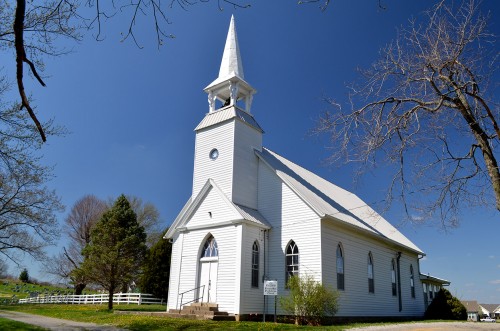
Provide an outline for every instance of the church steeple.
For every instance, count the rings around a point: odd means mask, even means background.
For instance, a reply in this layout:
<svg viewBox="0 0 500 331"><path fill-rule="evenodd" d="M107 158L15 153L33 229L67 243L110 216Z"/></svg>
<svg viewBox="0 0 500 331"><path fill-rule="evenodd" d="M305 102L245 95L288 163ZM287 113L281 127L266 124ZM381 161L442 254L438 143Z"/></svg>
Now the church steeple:
<svg viewBox="0 0 500 331"><path fill-rule="evenodd" d="M235 27L235 23L234 16L232 16L231 19L222 59L218 79L228 78L232 76L236 76L240 78L240 79L244 79L243 69L236 31Z"/></svg>
<svg viewBox="0 0 500 331"><path fill-rule="evenodd" d="M238 101L244 101L244 106L243 110L250 112L253 95L257 92L244 80L244 74L235 26L234 16L232 16L227 37L220 68L218 78L203 90L208 93L208 99L210 112L216 111L216 100L219 100L223 106L236 106Z"/></svg>

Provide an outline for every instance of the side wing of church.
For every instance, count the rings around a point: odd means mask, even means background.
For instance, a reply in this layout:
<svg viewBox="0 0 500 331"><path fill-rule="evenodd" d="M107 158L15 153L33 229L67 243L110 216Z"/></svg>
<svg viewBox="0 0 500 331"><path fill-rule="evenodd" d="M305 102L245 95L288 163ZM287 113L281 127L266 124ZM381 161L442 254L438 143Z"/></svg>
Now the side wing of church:
<svg viewBox="0 0 500 331"><path fill-rule="evenodd" d="M220 310L237 315L274 313L274 306L264 305L263 280L278 280L278 295L286 295L285 285L289 277L309 275L339 291L340 295L338 316L383 316L422 317L435 289L450 282L420 274L419 261L425 254L398 230L356 196L262 146L263 131L251 113L252 98L256 91L245 81L234 21L232 17L218 78L204 89L208 93L209 111L195 129L196 136L192 195L163 238L173 241L168 303L167 309L178 309L193 302L207 302L217 304Z"/></svg>

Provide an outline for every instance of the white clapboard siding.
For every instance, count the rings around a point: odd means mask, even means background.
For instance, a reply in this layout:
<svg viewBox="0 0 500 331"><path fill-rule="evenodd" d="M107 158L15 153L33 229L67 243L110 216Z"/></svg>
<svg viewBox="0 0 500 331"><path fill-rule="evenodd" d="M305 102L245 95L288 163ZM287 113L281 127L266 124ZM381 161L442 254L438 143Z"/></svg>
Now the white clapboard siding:
<svg viewBox="0 0 500 331"><path fill-rule="evenodd" d="M234 208L229 206L228 200L221 196L220 191L211 187L205 198L197 209L193 214L188 222L185 226L189 228L198 226L213 225L218 223L225 222L241 218Z"/></svg>
<svg viewBox="0 0 500 331"><path fill-rule="evenodd" d="M257 205L257 186L258 160L253 149L262 150L262 132L238 119L234 118L228 121L216 124L207 128L197 131L195 153L193 187L193 197L197 194L210 177L214 180L231 201L255 209ZM210 151L215 148L219 150L219 157L215 160L211 160L209 156Z"/></svg>
<svg viewBox="0 0 500 331"><path fill-rule="evenodd" d="M249 314L262 313L263 309L263 285L262 281L264 262L264 230L255 226L243 224L241 254L241 282L240 286L241 290L240 307L240 314ZM257 241L259 249L259 280L257 289L251 286L252 272L252 248L255 241Z"/></svg>
<svg viewBox="0 0 500 331"><path fill-rule="evenodd" d="M241 232L241 226L231 226L185 232L184 235L184 244L180 253L182 257L182 266L180 269L178 280L178 290L176 294L173 288L169 296L169 308L179 307L180 303L178 297L180 293L191 290L199 286L199 261L202 248L207 238L212 235L217 242L219 254L219 260L217 280L217 301L220 310L235 313L234 293L239 281L238 272L239 274L237 257L240 252L238 248L239 237L238 232ZM183 296L183 303L194 299L198 293L197 291L192 291Z"/></svg>
<svg viewBox="0 0 500 331"><path fill-rule="evenodd" d="M400 262L401 266L401 284L403 308L400 313L398 297L392 295L391 268L392 259L396 260L396 254L402 248L392 247L385 243L360 234L327 220L322 222L322 227L323 275L323 282L335 289L337 288L336 271L336 250L339 242L343 249L344 258L345 290L340 292L340 296L338 316L421 316L423 312L423 303L421 283L418 279L418 255L403 250ZM368 292L368 255L371 251L373 259L374 277L375 290L373 294ZM415 299L411 298L409 275L409 264L413 264L415 279Z"/></svg>
<svg viewBox="0 0 500 331"><path fill-rule="evenodd" d="M418 258L403 253L400 263L401 265L401 282L403 309L402 314L408 316L423 316L425 309L425 305L423 295L423 286L420 280ZM415 289L415 297L411 298L410 273L410 265L413 265L413 270Z"/></svg>
<svg viewBox="0 0 500 331"><path fill-rule="evenodd" d="M175 233L172 239L172 249L170 269L169 287L167 305L167 309L177 309L178 299L178 289L180 277L181 261L182 263L181 256L183 241L183 234Z"/></svg>
<svg viewBox="0 0 500 331"><path fill-rule="evenodd" d="M182 263L179 274L178 295L181 293L192 290L198 286L198 281L197 276L199 264L199 259L201 250L207 235L205 231L191 231L183 233L183 242L181 254L181 259ZM192 291L185 294L181 302L185 303L189 301L194 300L198 293L197 291ZM177 308L179 308L181 303L179 295L176 299Z"/></svg>
<svg viewBox="0 0 500 331"><path fill-rule="evenodd" d="M198 193L205 184L209 178L214 179L225 194L230 197L232 193L232 181L234 150L234 121L230 121L213 125L213 126L201 130L196 133L195 153L193 183L193 197L197 196ZM215 148L219 150L219 157L215 160L211 160L209 156L210 151Z"/></svg>
<svg viewBox="0 0 500 331"><path fill-rule="evenodd" d="M300 275L309 275L321 282L321 240L320 223L318 215L310 209L308 205L285 184L280 179L267 165L261 162L259 169L259 211L273 227L269 232L268 259L268 278L278 280L279 295L285 295L285 255L286 247L291 240L295 241L299 251ZM273 307L268 307L267 313L273 312ZM282 312L278 308L278 314Z"/></svg>
<svg viewBox="0 0 500 331"><path fill-rule="evenodd" d="M255 209L257 208L257 187L258 165L258 159L254 151L256 149L260 151L262 148L262 133L258 130L251 126L236 119L235 124L234 149L234 159L232 197L232 202Z"/></svg>
<svg viewBox="0 0 500 331"><path fill-rule="evenodd" d="M227 227L211 229L211 233L217 241L219 252L219 261L217 285L217 302L221 311L226 311L230 313L238 313L235 309L235 289L239 280L239 271L237 268L239 264L237 260L240 254L240 249L238 249L240 236L241 226L227 226Z"/></svg>

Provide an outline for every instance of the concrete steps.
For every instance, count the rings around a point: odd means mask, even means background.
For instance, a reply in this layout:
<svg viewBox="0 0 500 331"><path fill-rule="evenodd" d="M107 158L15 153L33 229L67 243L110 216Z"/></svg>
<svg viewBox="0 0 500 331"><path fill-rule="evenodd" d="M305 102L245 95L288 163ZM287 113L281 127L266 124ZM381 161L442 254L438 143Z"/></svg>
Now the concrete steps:
<svg viewBox="0 0 500 331"><path fill-rule="evenodd" d="M223 320L234 321L235 317L226 313L228 312L219 311L218 304L210 303L193 303L189 305L183 306L181 310L177 309L171 309L165 314L169 317L178 318L194 319L199 320L210 320L219 321Z"/></svg>

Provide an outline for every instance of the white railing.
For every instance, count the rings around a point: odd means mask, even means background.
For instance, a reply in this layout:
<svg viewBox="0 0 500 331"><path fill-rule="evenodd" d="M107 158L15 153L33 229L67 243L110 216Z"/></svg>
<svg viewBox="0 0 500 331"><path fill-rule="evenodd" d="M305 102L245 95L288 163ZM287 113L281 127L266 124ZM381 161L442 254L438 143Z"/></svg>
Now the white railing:
<svg viewBox="0 0 500 331"><path fill-rule="evenodd" d="M56 295L46 296L42 295L40 296L22 299L19 299L19 303L55 303L78 304L104 304L108 302L109 296L108 294L92 294L88 295ZM113 302L119 304L135 304L139 305L144 304L164 304L163 299L159 299L150 294L138 293L117 293L113 295Z"/></svg>

